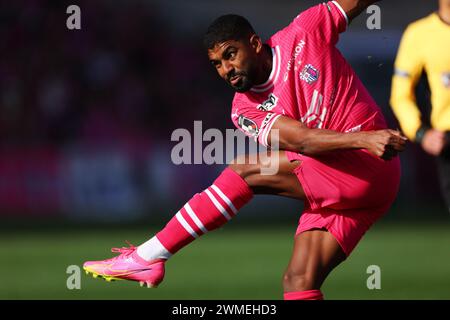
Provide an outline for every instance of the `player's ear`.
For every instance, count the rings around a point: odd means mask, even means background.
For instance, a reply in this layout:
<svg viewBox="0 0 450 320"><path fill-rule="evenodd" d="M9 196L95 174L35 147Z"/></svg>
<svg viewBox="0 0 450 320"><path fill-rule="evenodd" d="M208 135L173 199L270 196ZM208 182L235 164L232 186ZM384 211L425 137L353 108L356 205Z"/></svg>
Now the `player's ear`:
<svg viewBox="0 0 450 320"><path fill-rule="evenodd" d="M257 35L256 34L252 34L249 40L250 40L250 44L253 49L254 49L256 53L259 53L261 50L263 46L261 38Z"/></svg>

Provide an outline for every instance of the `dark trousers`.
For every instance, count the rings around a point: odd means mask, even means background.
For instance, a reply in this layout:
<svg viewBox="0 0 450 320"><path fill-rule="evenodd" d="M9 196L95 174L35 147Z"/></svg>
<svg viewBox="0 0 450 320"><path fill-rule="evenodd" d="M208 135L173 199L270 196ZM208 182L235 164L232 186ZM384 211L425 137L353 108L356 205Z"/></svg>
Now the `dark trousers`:
<svg viewBox="0 0 450 320"><path fill-rule="evenodd" d="M447 206L447 207L450 212L450 132L447 132L446 137L447 142L446 147L443 151L441 155L437 158L439 178L441 187L441 191Z"/></svg>

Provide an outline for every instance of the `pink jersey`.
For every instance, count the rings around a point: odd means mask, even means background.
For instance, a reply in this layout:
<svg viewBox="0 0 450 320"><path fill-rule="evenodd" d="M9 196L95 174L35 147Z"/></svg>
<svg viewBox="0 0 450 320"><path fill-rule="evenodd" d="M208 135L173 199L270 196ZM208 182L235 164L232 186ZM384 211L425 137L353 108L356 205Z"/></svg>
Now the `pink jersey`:
<svg viewBox="0 0 450 320"><path fill-rule="evenodd" d="M386 128L386 123L380 110L352 69L335 46L340 33L346 30L348 20L344 11L335 0L312 7L298 15L291 24L271 37L267 43L272 49L273 57L272 70L268 80L263 84L253 87L247 93L236 93L232 105L232 119L235 125L247 134L266 146L269 132L276 119L282 115L301 121L310 128L328 129L340 132L348 132Z"/></svg>

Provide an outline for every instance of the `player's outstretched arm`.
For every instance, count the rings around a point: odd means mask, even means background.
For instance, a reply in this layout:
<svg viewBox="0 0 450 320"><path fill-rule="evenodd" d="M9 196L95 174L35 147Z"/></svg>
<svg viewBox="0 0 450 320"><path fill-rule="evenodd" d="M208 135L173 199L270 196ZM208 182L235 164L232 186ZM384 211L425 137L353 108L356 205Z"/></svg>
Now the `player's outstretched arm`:
<svg viewBox="0 0 450 320"><path fill-rule="evenodd" d="M287 150L301 153L307 155L316 155L336 150L355 149L366 149L372 154L388 161L405 149L407 138L397 131L389 129L372 131L365 131L350 133L342 133L330 130L320 129L310 129L300 122L285 116L281 116L276 120L271 129L271 134L274 130L278 130L278 145L280 150ZM277 135L269 134L268 141L270 145Z"/></svg>
<svg viewBox="0 0 450 320"><path fill-rule="evenodd" d="M362 12L369 6L376 2L381 1L379 0L336 0L345 12L350 22Z"/></svg>

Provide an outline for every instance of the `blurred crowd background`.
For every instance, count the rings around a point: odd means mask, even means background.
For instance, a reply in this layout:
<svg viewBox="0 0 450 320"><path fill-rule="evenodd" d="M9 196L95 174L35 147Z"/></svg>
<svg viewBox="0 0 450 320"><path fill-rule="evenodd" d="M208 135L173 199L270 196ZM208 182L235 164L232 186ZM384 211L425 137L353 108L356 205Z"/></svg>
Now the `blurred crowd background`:
<svg viewBox="0 0 450 320"><path fill-rule="evenodd" d="M300 12L318 1L251 1L141 1L57 1L32 0L28 1L0 1L0 218L27 221L32 217L44 220L57 218L85 222L135 222L153 218L169 219L194 193L209 185L224 165L174 165L171 161L171 150L177 143L170 140L172 132L179 127L193 132L193 121L202 120L203 128L234 129L230 116L230 103L234 92L215 74L209 63L202 45L202 36L209 23L218 15L232 12L247 16L264 39L287 24ZM436 10L438 1L385 1L380 3L382 30L367 30L366 25L367 14L362 14L341 37L339 47L385 113L392 128L399 127L389 106L391 77L397 48L403 31L407 24ZM403 175L401 189L389 219L432 219L447 218L448 213L440 197L434 160L411 143L409 149L402 155ZM263 197L243 210L249 219L265 216L270 220L285 216L298 217L302 205L291 200ZM81 30L68 30L66 26L66 7L76 3L81 9ZM429 92L424 81L418 88L418 100L426 113L429 108Z"/></svg>

